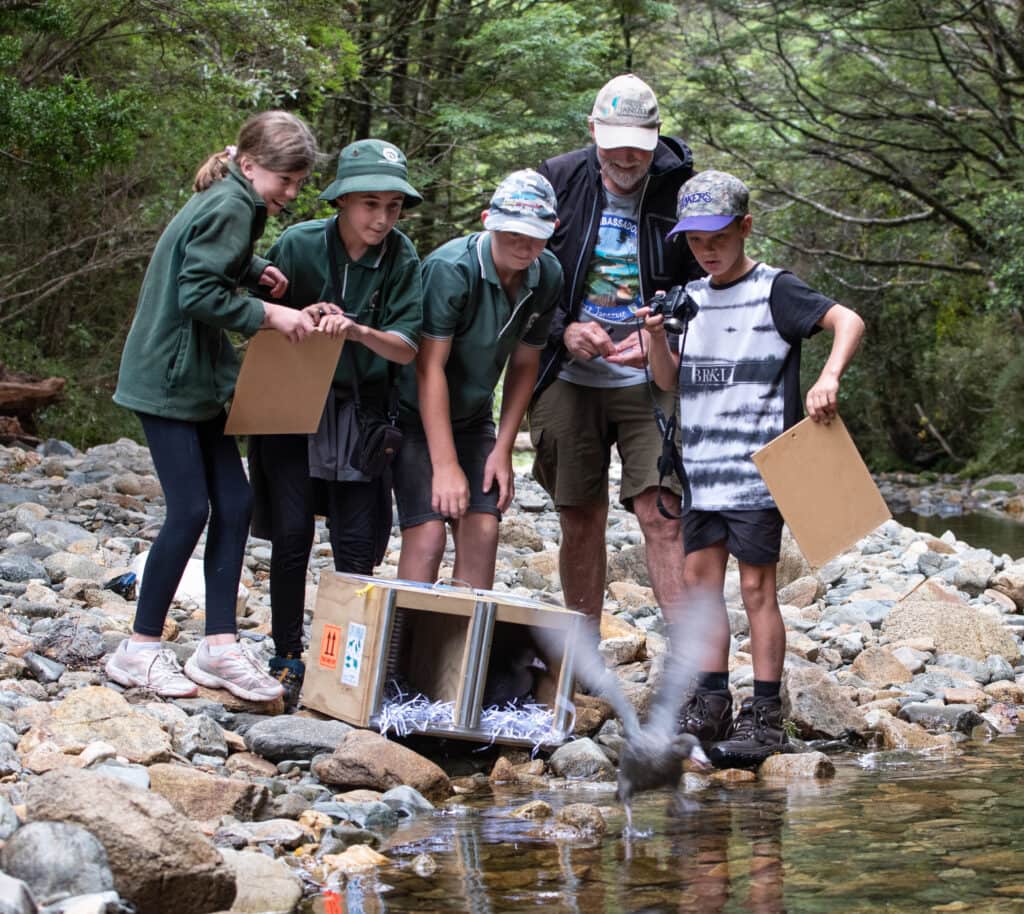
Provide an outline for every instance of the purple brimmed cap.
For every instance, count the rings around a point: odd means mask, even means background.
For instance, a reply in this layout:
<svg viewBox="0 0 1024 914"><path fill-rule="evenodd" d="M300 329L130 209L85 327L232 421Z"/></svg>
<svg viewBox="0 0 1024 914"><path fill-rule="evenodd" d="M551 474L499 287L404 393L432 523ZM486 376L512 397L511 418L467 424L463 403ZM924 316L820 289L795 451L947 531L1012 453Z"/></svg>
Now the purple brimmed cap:
<svg viewBox="0 0 1024 914"><path fill-rule="evenodd" d="M745 184L733 175L720 171L708 170L699 173L687 181L680 189L677 199L676 215L679 221L669 233L668 238L685 231L719 231L737 218L748 214L749 192Z"/></svg>
<svg viewBox="0 0 1024 914"><path fill-rule="evenodd" d="M491 198L484 224L485 230L512 232L539 239L548 239L554 232L556 225L556 194L550 182L541 174L531 169L524 169L512 173L502 180Z"/></svg>
<svg viewBox="0 0 1024 914"><path fill-rule="evenodd" d="M595 142L602 149L628 147L651 151L657 146L660 126L659 106L654 91L642 80L631 73L613 78L599 91L589 119L594 129Z"/></svg>

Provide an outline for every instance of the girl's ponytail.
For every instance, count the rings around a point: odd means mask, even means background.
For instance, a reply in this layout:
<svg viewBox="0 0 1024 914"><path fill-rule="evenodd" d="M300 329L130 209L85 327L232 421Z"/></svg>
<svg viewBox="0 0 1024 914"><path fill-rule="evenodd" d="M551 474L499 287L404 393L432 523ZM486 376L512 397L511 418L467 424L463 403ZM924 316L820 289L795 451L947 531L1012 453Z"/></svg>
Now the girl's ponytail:
<svg viewBox="0 0 1024 914"><path fill-rule="evenodd" d="M229 173L228 162L244 157L271 171L286 173L309 171L313 168L319 155L315 138L309 128L302 119L288 112L277 110L264 112L249 118L241 128L236 146L229 146L208 158L198 170L194 178L193 189L201 193Z"/></svg>
<svg viewBox="0 0 1024 914"><path fill-rule="evenodd" d="M228 162L236 157L236 146L228 146L223 150L210 156L200 167L196 172L193 183L193 191L198 192L205 191L215 182L225 177L228 173Z"/></svg>

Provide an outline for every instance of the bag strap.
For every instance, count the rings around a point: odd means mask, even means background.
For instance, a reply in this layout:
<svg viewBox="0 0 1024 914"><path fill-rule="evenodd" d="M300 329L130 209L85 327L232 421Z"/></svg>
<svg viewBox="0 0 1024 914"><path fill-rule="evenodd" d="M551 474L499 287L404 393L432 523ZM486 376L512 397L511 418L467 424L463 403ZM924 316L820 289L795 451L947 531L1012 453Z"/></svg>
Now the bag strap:
<svg viewBox="0 0 1024 914"><path fill-rule="evenodd" d="M340 246L338 238L338 217L336 216L326 222L325 231L332 288L332 295L335 304L344 309L345 289L341 282L338 269L338 262L340 258ZM399 402L398 381L398 372L394 362L386 360L388 383L387 417L391 425L397 424ZM360 405L359 372L354 351L350 354L353 370L353 399L358 410Z"/></svg>

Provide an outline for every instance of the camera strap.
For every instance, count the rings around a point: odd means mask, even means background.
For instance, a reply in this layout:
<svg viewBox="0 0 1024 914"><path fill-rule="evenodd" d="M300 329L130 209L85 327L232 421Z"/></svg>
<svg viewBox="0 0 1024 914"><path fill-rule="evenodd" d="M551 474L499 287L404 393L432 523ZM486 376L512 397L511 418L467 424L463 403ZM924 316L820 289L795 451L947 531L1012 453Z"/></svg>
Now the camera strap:
<svg viewBox="0 0 1024 914"><path fill-rule="evenodd" d="M679 385L678 381L682 371L682 358L689 326L689 320L684 326L679 345L679 363L676 388L674 394L672 415L668 418L655 399L652 389L653 381L648 371L646 355L643 350L642 322L638 320L638 338L642 355L644 359L644 369L655 420L661 436L662 449L657 464L659 475L656 505L660 514L667 519L679 520L692 504L692 491L680 451L675 442L676 431L679 427ZM682 490L680 512L677 514L670 511L663 501L664 479L674 473L678 479Z"/></svg>

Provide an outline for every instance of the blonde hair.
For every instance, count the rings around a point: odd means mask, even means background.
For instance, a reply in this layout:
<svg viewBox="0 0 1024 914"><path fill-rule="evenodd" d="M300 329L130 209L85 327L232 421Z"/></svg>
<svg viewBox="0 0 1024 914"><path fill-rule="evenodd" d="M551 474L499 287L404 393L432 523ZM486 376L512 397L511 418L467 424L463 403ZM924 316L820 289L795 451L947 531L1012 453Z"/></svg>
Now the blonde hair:
<svg viewBox="0 0 1024 914"><path fill-rule="evenodd" d="M287 173L311 170L319 155L315 138L304 121L291 113L279 110L272 110L255 115L247 120L240 130L236 146L227 148L210 156L196 172L192 188L197 192L204 191L228 174L228 162L245 157L271 171Z"/></svg>

